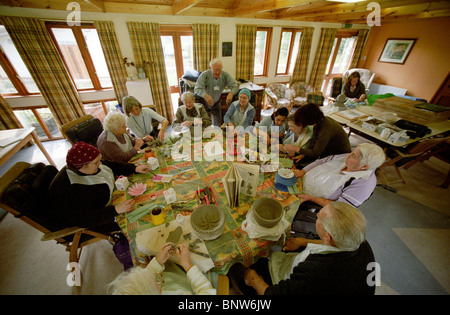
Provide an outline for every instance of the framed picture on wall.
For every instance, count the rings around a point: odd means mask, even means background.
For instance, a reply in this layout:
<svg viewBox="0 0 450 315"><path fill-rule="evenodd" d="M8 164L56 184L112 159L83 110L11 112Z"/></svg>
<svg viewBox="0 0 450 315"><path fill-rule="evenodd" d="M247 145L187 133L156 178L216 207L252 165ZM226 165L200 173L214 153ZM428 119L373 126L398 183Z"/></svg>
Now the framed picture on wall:
<svg viewBox="0 0 450 315"><path fill-rule="evenodd" d="M404 64L416 40L417 39L387 39L384 47L379 59L380 62L383 62L399 64Z"/></svg>
<svg viewBox="0 0 450 315"><path fill-rule="evenodd" d="M232 56L232 42L222 42L222 56L225 57Z"/></svg>

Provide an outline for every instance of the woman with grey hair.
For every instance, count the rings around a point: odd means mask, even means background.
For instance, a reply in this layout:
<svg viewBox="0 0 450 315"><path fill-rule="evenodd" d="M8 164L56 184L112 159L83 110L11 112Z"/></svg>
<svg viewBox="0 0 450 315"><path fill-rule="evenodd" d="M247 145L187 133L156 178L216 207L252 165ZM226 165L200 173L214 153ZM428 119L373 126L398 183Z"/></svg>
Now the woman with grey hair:
<svg viewBox="0 0 450 315"><path fill-rule="evenodd" d="M191 128L191 133L193 133L193 127L196 125L201 125L202 130L203 129L211 125L211 119L201 103L195 103L195 97L193 93L189 92L186 92L181 95L181 100L183 105L179 107L176 113L176 117L173 122L172 126L175 130L178 127L183 127L185 126Z"/></svg>
<svg viewBox="0 0 450 315"><path fill-rule="evenodd" d="M192 264L190 257L190 253L186 244L180 244L174 248L173 243L166 243L145 268L137 266L119 275L109 286L112 290L112 295L158 295L162 294L167 295L189 295L193 294L202 295L215 295L216 291L210 282L200 270L197 266ZM179 262L180 268L168 259L172 256L176 256Z"/></svg>
<svg viewBox="0 0 450 315"><path fill-rule="evenodd" d="M119 162L128 162L133 156L137 154L144 142L142 139L135 139L130 137L127 132L126 116L120 112L109 112L104 120L103 127L104 125L104 130L100 135L97 141L97 146L101 153L104 160Z"/></svg>
<svg viewBox="0 0 450 315"><path fill-rule="evenodd" d="M304 193L298 197L302 198L302 202L311 201L321 206L323 206L334 201L342 201L357 207L370 197L377 184L375 170L385 162L385 154L382 148L375 144L363 143L355 148L350 154L344 154L329 156L325 158L317 160L300 170L294 170L295 175L302 178L303 191Z"/></svg>
<svg viewBox="0 0 450 315"><path fill-rule="evenodd" d="M122 101L122 106L125 113L127 115L126 122L127 125L130 130L136 137L141 138L146 142L153 140L157 137L162 141L164 141L164 133L166 129L170 122L162 116L157 113L153 110L149 108L143 108L141 103L133 96L125 96ZM162 125L161 131L153 130L152 124L153 120L159 121Z"/></svg>
<svg viewBox="0 0 450 315"><path fill-rule="evenodd" d="M359 210L344 202L333 202L324 207L319 213L316 223L316 229L321 240L312 240L301 238L289 238L284 247L284 252L273 252L269 261L262 259L244 273L244 278L240 285L241 290L251 293L250 289L259 294L271 295L312 294L327 295L331 294L348 295L374 295L375 287L372 282L368 280L372 271L369 267L376 261L369 243L365 241L366 229L366 221L363 214ZM306 246L300 253L293 251ZM247 287L243 286L243 281Z"/></svg>

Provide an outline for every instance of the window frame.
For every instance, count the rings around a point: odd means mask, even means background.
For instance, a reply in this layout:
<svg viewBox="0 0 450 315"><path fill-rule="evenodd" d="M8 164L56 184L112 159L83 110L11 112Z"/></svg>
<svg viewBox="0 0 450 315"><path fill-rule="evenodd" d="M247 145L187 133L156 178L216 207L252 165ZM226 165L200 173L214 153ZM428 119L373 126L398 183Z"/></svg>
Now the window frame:
<svg viewBox="0 0 450 315"><path fill-rule="evenodd" d="M273 28L271 27L259 27L258 25L257 29L257 33L259 31L267 31L267 34L265 48L265 54L263 68L263 73L259 75L254 74L254 78L257 78L268 77L269 62L270 58L270 53L272 37Z"/></svg>
<svg viewBox="0 0 450 315"><path fill-rule="evenodd" d="M102 87L99 79L96 72L95 66L93 62L88 48L81 29L95 29L95 26L91 23L82 23L78 26L76 25L70 26L63 22L46 22L45 24L55 46L66 67L67 71L71 78L78 92L97 90L106 90L113 89L113 87ZM91 81L93 86L92 88L86 88L80 89L76 87L75 81L70 71L66 61L63 54L53 33L52 28L56 28L71 29L76 41L87 70Z"/></svg>
<svg viewBox="0 0 450 315"><path fill-rule="evenodd" d="M181 41L181 36L193 36L193 31L191 25L166 25L160 25L160 36L172 36L173 44L174 45L175 61L177 72L177 84L174 86L169 86L170 90L168 91L171 93L180 93L179 84L179 80L185 73L181 73L184 69Z"/></svg>
<svg viewBox="0 0 450 315"><path fill-rule="evenodd" d="M297 33L301 33L302 35L302 30L297 28L283 28L281 29L280 38L278 52L277 61L275 67L275 76L283 76L290 75L293 73L289 73L289 71L291 64L292 51L293 51L294 44ZM278 73L278 67L281 50L281 46L283 34L285 32L290 32L291 34L291 38L289 48L288 55L285 72L281 73ZM300 39L301 41L301 36Z"/></svg>
<svg viewBox="0 0 450 315"><path fill-rule="evenodd" d="M343 38L349 38L354 37L358 35L359 30L353 30L338 30L335 36L336 44L332 48L332 53L333 53L331 57L330 66L327 73L324 74L323 91L324 94L327 93L327 89L330 84L330 81L337 77L342 77L343 73L328 73L334 68L334 64L338 53L341 42ZM357 38L353 44L352 55L349 60L350 64L354 56L354 51L357 44Z"/></svg>

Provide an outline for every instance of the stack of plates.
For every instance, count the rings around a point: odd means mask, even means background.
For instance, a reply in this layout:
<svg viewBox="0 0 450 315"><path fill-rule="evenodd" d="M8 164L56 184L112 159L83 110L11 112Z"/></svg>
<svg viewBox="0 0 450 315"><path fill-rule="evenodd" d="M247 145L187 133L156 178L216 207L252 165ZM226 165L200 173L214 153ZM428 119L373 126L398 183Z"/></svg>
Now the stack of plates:
<svg viewBox="0 0 450 315"><path fill-rule="evenodd" d="M290 186L294 186L297 182L297 178L295 177L293 172L289 169L281 168L275 175L275 177L274 186L279 190L286 192L288 192L288 187Z"/></svg>

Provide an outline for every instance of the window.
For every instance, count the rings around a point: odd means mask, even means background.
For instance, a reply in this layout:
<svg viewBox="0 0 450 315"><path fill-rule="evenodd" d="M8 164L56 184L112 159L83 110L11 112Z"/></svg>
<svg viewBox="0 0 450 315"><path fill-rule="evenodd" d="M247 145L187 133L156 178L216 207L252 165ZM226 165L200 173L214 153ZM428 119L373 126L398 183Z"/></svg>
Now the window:
<svg viewBox="0 0 450 315"><path fill-rule="evenodd" d="M172 93L172 103L174 111L176 111L178 104L178 99L180 91L179 86L179 80L187 70L194 69L193 64L193 38L191 26L174 26L166 25L161 27L161 39L163 50L166 69L171 95Z"/></svg>
<svg viewBox="0 0 450 315"><path fill-rule="evenodd" d="M48 23L47 26L58 49L73 79L78 90L86 90L93 89L98 90L112 87L110 76L107 67L105 59L97 33L93 25L69 26L66 24L52 23Z"/></svg>
<svg viewBox="0 0 450 315"><path fill-rule="evenodd" d="M282 29L278 58L276 74L279 75L284 75L291 74L293 71L298 52L301 35L301 30L295 29L286 29Z"/></svg>
<svg viewBox="0 0 450 315"><path fill-rule="evenodd" d="M267 76L268 69L268 65L270 46L272 32L272 28L266 27L258 27L257 30L255 48L254 72L254 76Z"/></svg>
<svg viewBox="0 0 450 315"><path fill-rule="evenodd" d="M40 93L37 87L12 41L4 26L0 24L0 46L1 50L0 55L0 93L5 94L12 94L27 95Z"/></svg>
<svg viewBox="0 0 450 315"><path fill-rule="evenodd" d="M349 67L353 57L354 50L356 46L357 38L357 30L347 30L345 31L338 31L335 38L333 46L327 65L325 77L322 89L324 95L330 95L332 79L336 77L341 77L343 74Z"/></svg>

